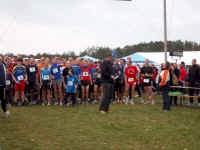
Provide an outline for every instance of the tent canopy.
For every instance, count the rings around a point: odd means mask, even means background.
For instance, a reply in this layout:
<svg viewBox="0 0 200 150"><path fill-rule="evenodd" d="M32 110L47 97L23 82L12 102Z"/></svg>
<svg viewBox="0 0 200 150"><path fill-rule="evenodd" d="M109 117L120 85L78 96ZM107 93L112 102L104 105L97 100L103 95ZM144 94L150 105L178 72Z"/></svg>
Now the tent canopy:
<svg viewBox="0 0 200 150"><path fill-rule="evenodd" d="M179 63L182 61L184 61L186 65L191 65L192 59L197 59L197 63L200 63L199 61L200 59L200 51L184 51L183 53L183 57L175 57L169 56L169 52L167 53L168 59L169 62L174 63L176 62ZM165 63L164 62L164 52L139 52L138 54L143 56L144 57L148 59L152 59L153 57L153 61L157 64Z"/></svg>
<svg viewBox="0 0 200 150"><path fill-rule="evenodd" d="M127 59L129 56L131 58L132 62L137 63L143 63L147 60L145 59L149 59L144 56L137 53L135 53L128 56L122 58L124 59ZM148 60L152 63L153 63L155 62L150 59Z"/></svg>
<svg viewBox="0 0 200 150"><path fill-rule="evenodd" d="M97 62L99 60L96 58L94 58L87 55L84 56L80 58L82 58L86 60L92 60L93 62Z"/></svg>

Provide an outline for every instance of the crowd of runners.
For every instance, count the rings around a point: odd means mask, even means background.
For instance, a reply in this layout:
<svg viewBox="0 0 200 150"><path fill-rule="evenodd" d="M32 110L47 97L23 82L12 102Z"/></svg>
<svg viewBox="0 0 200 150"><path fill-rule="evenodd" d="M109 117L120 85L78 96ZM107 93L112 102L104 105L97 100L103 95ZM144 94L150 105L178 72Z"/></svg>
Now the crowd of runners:
<svg viewBox="0 0 200 150"><path fill-rule="evenodd" d="M85 60L79 57L75 59L72 58L66 59L58 57L48 58L43 57L39 59L29 58L23 58L20 56L13 57L5 56L1 56L0 61L5 65L6 71L6 100L8 104L19 106L26 105L48 105L73 106L77 104L98 103L102 100L102 67L101 69L102 61L94 62L90 60ZM137 96L138 101L145 104L155 104L155 96L159 91L159 79L160 73L165 65L161 65L161 67L156 67L147 60L143 65L136 64L132 62L131 58L127 58L127 60L119 59L115 59L112 63L112 86L113 84L112 93L112 103L129 104L134 104ZM174 63L169 65L170 77L167 82L171 85L184 85L187 81L191 87L200 87L200 70L199 66L194 59L190 68L188 69L183 62L179 65ZM174 100L174 104L177 105L177 97L171 97L171 104ZM190 90L191 95L198 91L194 90ZM193 104L193 98L190 98L190 104ZM200 107L200 99L198 104Z"/></svg>

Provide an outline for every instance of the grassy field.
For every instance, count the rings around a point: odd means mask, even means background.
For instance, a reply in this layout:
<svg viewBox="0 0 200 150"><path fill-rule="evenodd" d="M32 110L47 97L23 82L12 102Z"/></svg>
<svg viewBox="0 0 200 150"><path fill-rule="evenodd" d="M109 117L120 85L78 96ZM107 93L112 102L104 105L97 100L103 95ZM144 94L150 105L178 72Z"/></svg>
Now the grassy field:
<svg viewBox="0 0 200 150"><path fill-rule="evenodd" d="M172 111L165 113L161 111L161 105L158 104L154 106L148 105L137 104L133 106L121 105L111 105L111 113L105 115L99 114L97 105L81 106L70 108L56 106L46 107L38 106L16 107L11 107L11 117L7 119L0 117L0 146L2 150L155 150L200 150L200 108L196 108L174 107Z"/></svg>

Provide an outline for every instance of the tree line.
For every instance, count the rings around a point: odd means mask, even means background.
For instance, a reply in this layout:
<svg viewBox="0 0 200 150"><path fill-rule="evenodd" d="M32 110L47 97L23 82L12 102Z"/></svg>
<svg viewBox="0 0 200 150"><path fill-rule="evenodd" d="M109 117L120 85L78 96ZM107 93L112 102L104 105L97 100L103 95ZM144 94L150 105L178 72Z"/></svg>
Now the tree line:
<svg viewBox="0 0 200 150"><path fill-rule="evenodd" d="M120 58L138 52L162 52L163 50L163 43L162 41L158 41L152 42L154 41L150 42L143 42L138 44L132 45L128 45L122 48L118 47L119 48L112 49L108 47L90 47L80 53L78 56L83 56L87 55L93 57L100 59L106 58L105 57L106 55L111 54L112 54L113 50L115 50L117 58ZM179 50L188 51L200 51L200 44L199 44L196 42L188 41L184 41L179 40L175 41L168 41L168 51L181 51ZM49 57L54 57L54 56L67 58L71 57L73 58L77 57L77 55L72 51L68 52L66 52L62 54L53 54L43 53L39 53L35 55L27 55L23 54L24 57L30 57L41 58L42 56ZM12 53L8 53L8 55L13 55Z"/></svg>
<svg viewBox="0 0 200 150"><path fill-rule="evenodd" d="M163 42L161 41L157 41L155 42L145 42L134 45L128 45L122 48L119 47L115 49L111 49L107 47L92 47L87 49L80 54L81 56L88 55L92 57L98 58L101 59L105 57L108 53L112 53L113 50L117 51L116 52L116 56L119 58L121 58L137 52L162 52L163 50ZM198 42L186 41L182 42L184 41L177 40L179 41L168 41L168 51L200 51L200 44L196 43Z"/></svg>

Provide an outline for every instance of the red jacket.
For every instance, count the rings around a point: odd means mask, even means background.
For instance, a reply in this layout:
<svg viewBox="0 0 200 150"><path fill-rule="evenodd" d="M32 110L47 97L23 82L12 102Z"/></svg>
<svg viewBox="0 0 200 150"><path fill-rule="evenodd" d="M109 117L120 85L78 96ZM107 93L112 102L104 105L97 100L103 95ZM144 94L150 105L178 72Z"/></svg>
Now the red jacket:
<svg viewBox="0 0 200 150"><path fill-rule="evenodd" d="M187 73L185 68L184 67L180 67L180 73L179 80L181 81L185 81Z"/></svg>

